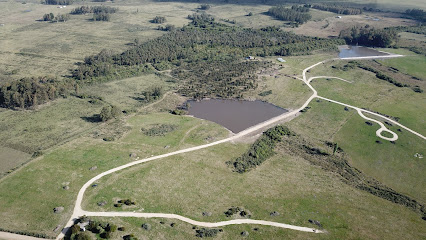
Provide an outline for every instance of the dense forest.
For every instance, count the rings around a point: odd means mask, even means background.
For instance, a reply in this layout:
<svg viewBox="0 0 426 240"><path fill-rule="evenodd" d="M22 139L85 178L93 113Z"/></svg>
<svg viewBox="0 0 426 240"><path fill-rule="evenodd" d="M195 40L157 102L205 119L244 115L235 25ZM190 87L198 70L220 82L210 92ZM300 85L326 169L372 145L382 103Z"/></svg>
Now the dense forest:
<svg viewBox="0 0 426 240"><path fill-rule="evenodd" d="M393 45L397 41L398 37L397 35L397 31L393 29L376 29L366 26L364 27L354 27L350 29L342 30L340 33L340 38L343 38L347 44L354 45L358 45L378 47L389 47Z"/></svg>
<svg viewBox="0 0 426 240"><path fill-rule="evenodd" d="M76 86L74 81L60 81L54 78L44 77L38 78L25 78L6 84L2 85L0 89L0 106L7 108L26 108L42 104L50 100L56 99L59 96L64 95L71 90L75 90Z"/></svg>
<svg viewBox="0 0 426 240"><path fill-rule="evenodd" d="M149 64L160 70L173 69L172 74L182 81L180 92L185 95L197 98L206 96L217 97L240 97L244 91L255 88L256 84L256 70L260 67L265 67L264 63L255 62L251 63L243 62L244 57L249 56L294 55L307 54L314 50L321 49L335 49L336 45L344 43L341 39L325 39L300 36L272 27L260 29L251 29L225 25L214 22L214 19L206 15L192 15L193 22L187 26L166 34L156 39L138 45L120 54L114 54L110 51L105 50L97 55L86 57L84 62L73 73L73 77L79 81L86 82L95 82L99 79L116 78L116 72L133 71L134 68L145 67Z"/></svg>
<svg viewBox="0 0 426 240"><path fill-rule="evenodd" d="M287 21L295 22L299 24L302 24L310 20L312 16L309 13L309 11L310 5L300 6L296 6L296 5L289 8L284 7L286 6L276 6L269 9L267 13L272 16L280 20Z"/></svg>
<svg viewBox="0 0 426 240"><path fill-rule="evenodd" d="M333 12L338 14L351 15L357 15L362 13L362 10L358 8L354 8L336 5L322 4L315 4L311 6L313 8L325 11Z"/></svg>

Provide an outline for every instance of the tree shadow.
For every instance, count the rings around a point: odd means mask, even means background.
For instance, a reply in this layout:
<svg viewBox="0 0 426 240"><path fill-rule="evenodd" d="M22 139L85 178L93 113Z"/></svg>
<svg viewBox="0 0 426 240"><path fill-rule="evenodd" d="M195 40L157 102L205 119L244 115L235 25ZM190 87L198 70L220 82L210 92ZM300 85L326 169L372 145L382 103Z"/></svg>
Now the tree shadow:
<svg viewBox="0 0 426 240"><path fill-rule="evenodd" d="M84 120L87 122L96 123L101 122L101 120L99 114L95 114L92 116L88 116L90 117L84 116L80 118Z"/></svg>
<svg viewBox="0 0 426 240"><path fill-rule="evenodd" d="M146 99L144 97L136 96L130 96L130 98L137 101L146 102Z"/></svg>

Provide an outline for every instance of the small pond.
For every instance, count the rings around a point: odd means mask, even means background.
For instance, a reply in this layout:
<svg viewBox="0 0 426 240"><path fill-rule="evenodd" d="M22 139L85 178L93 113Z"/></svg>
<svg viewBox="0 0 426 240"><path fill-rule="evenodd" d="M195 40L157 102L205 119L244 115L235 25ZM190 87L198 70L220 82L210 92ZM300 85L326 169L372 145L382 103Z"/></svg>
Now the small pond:
<svg viewBox="0 0 426 240"><path fill-rule="evenodd" d="M378 56L382 56L389 55L389 54L373 49L361 46L354 46L342 45L344 46L339 46L339 50L340 50L338 57L340 58L359 57Z"/></svg>
<svg viewBox="0 0 426 240"><path fill-rule="evenodd" d="M189 105L189 115L199 118L208 120L219 124L225 127L231 131L237 133L250 127L286 112L288 111L269 103L257 100L255 101L242 101L218 99L207 99L209 100L195 101L192 100L188 101Z"/></svg>

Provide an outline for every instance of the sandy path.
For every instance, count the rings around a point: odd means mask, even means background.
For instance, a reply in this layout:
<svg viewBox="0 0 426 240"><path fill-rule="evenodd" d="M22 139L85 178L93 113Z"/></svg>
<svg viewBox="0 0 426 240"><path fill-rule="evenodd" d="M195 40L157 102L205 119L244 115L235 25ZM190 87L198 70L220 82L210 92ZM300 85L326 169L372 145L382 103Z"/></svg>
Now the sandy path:
<svg viewBox="0 0 426 240"><path fill-rule="evenodd" d="M43 238L39 238L28 236L16 234L5 232L0 232L0 239L11 240L39 240L41 239L46 240Z"/></svg>

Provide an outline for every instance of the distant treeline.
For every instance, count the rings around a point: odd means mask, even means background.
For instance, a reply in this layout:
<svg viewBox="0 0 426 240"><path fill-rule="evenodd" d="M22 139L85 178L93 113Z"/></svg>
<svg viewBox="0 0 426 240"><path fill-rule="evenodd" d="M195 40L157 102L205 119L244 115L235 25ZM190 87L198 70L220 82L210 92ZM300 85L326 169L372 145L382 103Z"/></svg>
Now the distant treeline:
<svg viewBox="0 0 426 240"><path fill-rule="evenodd" d="M276 143L282 141L283 136L292 134L288 128L284 126L278 125L278 126L271 128L264 132L262 136L253 144L251 146L248 151L244 153L241 157L239 157L234 161L227 162L227 164L232 166L235 172L242 173L249 171L254 168L260 165L266 160L274 154L274 150Z"/></svg>
<svg viewBox="0 0 426 240"><path fill-rule="evenodd" d="M51 100L55 99L59 96L67 94L71 90L75 90L76 86L74 81L60 81L55 78L43 77L38 78L25 78L2 85L0 89L0 106L7 108L26 108L42 104Z"/></svg>
<svg viewBox="0 0 426 240"><path fill-rule="evenodd" d="M268 68L270 63L262 61L242 61L246 56L301 55L309 54L315 50L337 49L336 46L344 43L343 39L327 39L299 36L292 33L283 31L275 27L268 27L260 29L243 28L216 23L212 17L207 15L194 15L192 23L184 27L173 30L155 39L133 46L128 50L118 54L108 50L103 50L98 54L86 57L83 63L78 63L77 69L73 70L71 78L63 81L52 78L26 78L9 84L5 84L1 87L0 106L12 108L28 108L54 99L59 96L76 90L79 86L133 76L156 69L161 70L172 69L172 75L180 81L178 91L182 94L193 98L214 97L234 98L242 97L245 92L257 87L257 72L259 68Z"/></svg>
<svg viewBox="0 0 426 240"><path fill-rule="evenodd" d="M111 7L107 6L82 6L74 9L69 13L74 15L81 14L93 13L93 19L91 20L98 21L110 21L111 17L111 14L118 12L118 8Z"/></svg>
<svg viewBox="0 0 426 240"><path fill-rule="evenodd" d="M297 6L295 5L290 8L286 8L285 6L276 6L269 9L267 13L272 16L280 20L287 21L295 22L301 24L302 24L310 20L312 16L308 13L309 11L309 5L301 6Z"/></svg>
<svg viewBox="0 0 426 240"><path fill-rule="evenodd" d="M71 5L73 2L73 0L44 0L44 4L51 5Z"/></svg>
<svg viewBox="0 0 426 240"><path fill-rule="evenodd" d="M359 8L354 8L336 5L322 4L315 4L311 6L313 8L325 11L333 12L338 14L351 15L357 15L362 13L362 10Z"/></svg>
<svg viewBox="0 0 426 240"><path fill-rule="evenodd" d="M83 6L75 8L69 13L75 15L80 14L95 13L99 14L100 13L110 13L108 14L116 13L118 10L118 8L106 6Z"/></svg>
<svg viewBox="0 0 426 240"><path fill-rule="evenodd" d="M423 26L403 26L393 27L383 28L386 30L396 30L398 32L408 32L413 33L426 35L426 25L421 25Z"/></svg>
<svg viewBox="0 0 426 240"><path fill-rule="evenodd" d="M214 22L211 17L204 15L192 16L193 22L189 25L166 34L158 38L133 47L120 54L114 54L109 51L103 51L97 55L86 57L84 62L72 73L73 77L79 81L88 82L95 82L99 79L117 79L117 72L132 71L136 68L145 68L149 64L160 70L173 69L172 74L183 81L179 92L185 95L195 97L238 97L246 91L255 87L256 69L265 65L257 63L241 63L241 59L247 56L295 55L308 54L313 50L322 49L335 49L337 45L345 43L340 39L325 39L300 36L272 27L260 29L251 29L225 25Z"/></svg>
<svg viewBox="0 0 426 240"><path fill-rule="evenodd" d="M406 15L421 22L426 22L426 11L425 11L421 9L408 9L405 11L405 15Z"/></svg>
<svg viewBox="0 0 426 240"><path fill-rule="evenodd" d="M392 29L377 29L366 27L354 27L350 29L342 30L340 33L340 38L343 38L347 44L355 45L359 44L364 46L385 47L389 47L396 42L397 38L397 31Z"/></svg>

